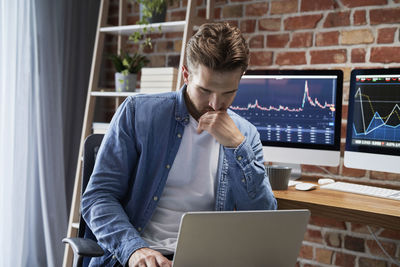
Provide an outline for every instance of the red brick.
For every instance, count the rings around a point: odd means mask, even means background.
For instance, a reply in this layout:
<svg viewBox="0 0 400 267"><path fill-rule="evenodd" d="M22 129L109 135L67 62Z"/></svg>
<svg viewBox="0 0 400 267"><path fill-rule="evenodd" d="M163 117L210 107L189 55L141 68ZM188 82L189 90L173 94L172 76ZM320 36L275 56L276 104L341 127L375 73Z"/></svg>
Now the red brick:
<svg viewBox="0 0 400 267"><path fill-rule="evenodd" d="M369 29L358 29L356 30L346 30L341 32L341 44L347 45L356 44L369 44L374 42L374 37L373 32Z"/></svg>
<svg viewBox="0 0 400 267"><path fill-rule="evenodd" d="M313 45L312 44L313 33L309 32L305 32L301 33L293 33L291 42L290 42L289 46L293 48L305 47L309 47Z"/></svg>
<svg viewBox="0 0 400 267"><path fill-rule="evenodd" d="M355 48L351 50L351 62L354 63L363 63L365 62L366 50L363 48Z"/></svg>
<svg viewBox="0 0 400 267"><path fill-rule="evenodd" d="M323 25L326 28L336 27L349 26L350 24L350 11L345 11L343 12L332 12L328 14Z"/></svg>
<svg viewBox="0 0 400 267"><path fill-rule="evenodd" d="M206 16L206 9L204 8L199 9L197 11L197 15L200 17L205 18Z"/></svg>
<svg viewBox="0 0 400 267"><path fill-rule="evenodd" d="M181 10L179 11L174 11L170 13L170 20L173 21L180 21L185 20L186 16L186 10Z"/></svg>
<svg viewBox="0 0 400 267"><path fill-rule="evenodd" d="M374 259L368 258L361 258L360 257L358 266L361 267L386 267L386 261Z"/></svg>
<svg viewBox="0 0 400 267"><path fill-rule="evenodd" d="M137 23L140 19L140 17L138 16L128 16L127 19L126 23L128 24L126 25L132 25Z"/></svg>
<svg viewBox="0 0 400 267"><path fill-rule="evenodd" d="M317 230L308 229L305 234L304 239L306 241L317 243L318 243L322 244L323 242L321 231Z"/></svg>
<svg viewBox="0 0 400 267"><path fill-rule="evenodd" d="M306 61L305 52L281 52L283 53L278 53L276 59L276 64L281 65L299 65L306 64Z"/></svg>
<svg viewBox="0 0 400 267"><path fill-rule="evenodd" d="M329 232L324 235L324 237L325 241L328 246L333 247L340 248L341 246L341 241L342 239L340 234L338 233L333 232Z"/></svg>
<svg viewBox="0 0 400 267"><path fill-rule="evenodd" d="M215 7L214 14L214 19L221 19L222 13L222 9L221 7L217 7L216 9Z"/></svg>
<svg viewBox="0 0 400 267"><path fill-rule="evenodd" d="M387 9L378 9L370 10L370 24L372 25L379 24L383 24L400 23L400 8L389 8Z"/></svg>
<svg viewBox="0 0 400 267"><path fill-rule="evenodd" d="M245 6L245 12L246 16L261 16L268 13L268 2L264 2L266 3L256 3L250 4Z"/></svg>
<svg viewBox="0 0 400 267"><path fill-rule="evenodd" d="M311 246L303 245L300 250L299 257L305 259L313 259L314 255L313 254L313 247Z"/></svg>
<svg viewBox="0 0 400 267"><path fill-rule="evenodd" d="M166 33L165 34L165 38L171 39L175 38L179 38L182 39L183 33L181 32L168 32Z"/></svg>
<svg viewBox="0 0 400 267"><path fill-rule="evenodd" d="M321 169L314 165L310 165L302 164L301 167L303 173L308 173L306 172L313 173L318 173L325 174L325 172ZM324 169L328 170L330 173L335 174L339 174L339 168L337 167L326 167L325 165Z"/></svg>
<svg viewBox="0 0 400 267"><path fill-rule="evenodd" d="M174 67L178 68L180 59L180 55L168 55L167 66L170 67Z"/></svg>
<svg viewBox="0 0 400 267"><path fill-rule="evenodd" d="M400 62L400 47L373 47L375 48L371 48L370 62L379 62L383 63Z"/></svg>
<svg viewBox="0 0 400 267"><path fill-rule="evenodd" d="M264 36L262 35L259 35L251 37L250 41L249 42L249 47L252 48L264 48Z"/></svg>
<svg viewBox="0 0 400 267"><path fill-rule="evenodd" d="M322 50L312 51L310 52L311 58L311 64L320 64L341 63L345 63L347 60L347 54L345 49L339 49L335 50Z"/></svg>
<svg viewBox="0 0 400 267"><path fill-rule="evenodd" d="M346 128L347 124L345 121L342 121L341 124L341 137L344 138L346 137L347 127Z"/></svg>
<svg viewBox="0 0 400 267"><path fill-rule="evenodd" d="M345 6L350 8L364 6L381 5L385 5L387 4L387 0L341 0L342 4Z"/></svg>
<svg viewBox="0 0 400 267"><path fill-rule="evenodd" d="M313 0L302 0L301 3L300 11L303 12L311 11L326 10L334 9L338 6L337 5L334 0L317 0L319 1Z"/></svg>
<svg viewBox="0 0 400 267"><path fill-rule="evenodd" d="M353 17L353 24L356 25L365 25L367 23L366 20L366 11L364 10L357 10L359 11L355 11Z"/></svg>
<svg viewBox="0 0 400 267"><path fill-rule="evenodd" d="M287 18L284 22L284 26L285 30L289 30L308 29L312 29L316 27L317 23L321 20L322 16L322 14L318 14L316 15L307 15L292 17Z"/></svg>
<svg viewBox="0 0 400 267"><path fill-rule="evenodd" d="M346 120L348 116L348 106L347 104L343 104L342 107L342 121L343 119Z"/></svg>
<svg viewBox="0 0 400 267"><path fill-rule="evenodd" d="M301 168L302 173L308 173L306 172L315 173L319 173L323 174L324 173L321 169L314 165L309 165L303 164L302 163Z"/></svg>
<svg viewBox="0 0 400 267"><path fill-rule="evenodd" d="M346 267L353 267L355 266L355 262L356 256L340 252L336 252L335 255L335 260L334 264L337 266Z"/></svg>
<svg viewBox="0 0 400 267"><path fill-rule="evenodd" d="M397 29L398 28L384 28L378 30L378 36L377 43L393 43L394 41L394 36Z"/></svg>
<svg viewBox="0 0 400 267"><path fill-rule="evenodd" d="M350 236L346 236L344 240L344 245L346 249L353 251L361 252L365 252L365 241L364 239Z"/></svg>
<svg viewBox="0 0 400 267"><path fill-rule="evenodd" d="M298 1L296 0L277 0L271 2L271 14L280 14L293 13L298 11Z"/></svg>
<svg viewBox="0 0 400 267"><path fill-rule="evenodd" d="M174 50L174 43L171 41L159 41L161 42L157 42L157 52L170 52Z"/></svg>
<svg viewBox="0 0 400 267"><path fill-rule="evenodd" d="M370 234L369 229L368 231L368 226L364 224L356 223L352 222L351 225L351 231L357 233ZM378 232L380 228L372 226L369 226L369 227L373 233L377 233Z"/></svg>
<svg viewBox="0 0 400 267"><path fill-rule="evenodd" d="M342 174L344 176L357 178L364 177L366 176L366 171L361 169L358 169L348 168L344 166L343 165ZM342 136L345 137L345 136L346 135Z"/></svg>
<svg viewBox="0 0 400 267"><path fill-rule="evenodd" d="M326 249L322 248L316 248L316 261L320 263L327 264L331 264L332 260L333 252L334 251Z"/></svg>
<svg viewBox="0 0 400 267"><path fill-rule="evenodd" d="M385 229L378 235L381 237L393 239L400 240L400 231L397 231Z"/></svg>
<svg viewBox="0 0 400 267"><path fill-rule="evenodd" d="M375 240L368 240L367 239L366 244L369 249L369 252L373 255L386 257L384 253L376 242ZM395 257L396 251L396 244L392 242L388 242L380 240L379 240L381 244L388 254L393 258Z"/></svg>
<svg viewBox="0 0 400 267"><path fill-rule="evenodd" d="M272 64L272 52L266 51L257 51L255 52L250 52L250 66L268 66Z"/></svg>
<svg viewBox="0 0 400 267"><path fill-rule="evenodd" d="M317 33L316 38L316 46L325 46L338 45L339 35L339 31L333 31L331 32L323 32Z"/></svg>
<svg viewBox="0 0 400 267"><path fill-rule="evenodd" d="M281 19L279 18L269 18L265 19L262 19L258 20L259 24L259 30L262 31L264 30L269 31L279 31L281 28Z"/></svg>
<svg viewBox="0 0 400 267"><path fill-rule="evenodd" d="M345 230L346 228L346 226L344 222L343 221L339 221L335 219L325 217L315 216L311 216L309 224L318 226L322 227L326 227L340 229Z"/></svg>
<svg viewBox="0 0 400 267"><path fill-rule="evenodd" d="M225 5L222 10L222 14L223 18L238 18L243 16L243 5Z"/></svg>
<svg viewBox="0 0 400 267"><path fill-rule="evenodd" d="M287 44L289 40L289 34L276 34L272 35L267 35L267 47L280 48L285 47Z"/></svg>
<svg viewBox="0 0 400 267"><path fill-rule="evenodd" d="M240 22L240 29L242 32L243 33L253 33L255 31L256 21L257 20L243 20L241 21Z"/></svg>
<svg viewBox="0 0 400 267"><path fill-rule="evenodd" d="M370 177L371 179L380 180L394 181L398 181L400 178L400 174L390 173L385 172L371 171L370 173Z"/></svg>

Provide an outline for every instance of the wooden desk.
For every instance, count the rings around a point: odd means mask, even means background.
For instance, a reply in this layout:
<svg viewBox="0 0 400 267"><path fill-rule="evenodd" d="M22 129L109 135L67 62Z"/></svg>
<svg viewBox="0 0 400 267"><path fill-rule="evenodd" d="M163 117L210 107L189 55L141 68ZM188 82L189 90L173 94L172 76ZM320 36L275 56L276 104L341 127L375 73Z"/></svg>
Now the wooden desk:
<svg viewBox="0 0 400 267"><path fill-rule="evenodd" d="M293 186L286 190L273 190L278 203L278 209L309 209L313 215L330 217L340 220L378 226L389 229L400 231L400 201L379 198L330 190L317 188L311 191L297 191Z"/></svg>

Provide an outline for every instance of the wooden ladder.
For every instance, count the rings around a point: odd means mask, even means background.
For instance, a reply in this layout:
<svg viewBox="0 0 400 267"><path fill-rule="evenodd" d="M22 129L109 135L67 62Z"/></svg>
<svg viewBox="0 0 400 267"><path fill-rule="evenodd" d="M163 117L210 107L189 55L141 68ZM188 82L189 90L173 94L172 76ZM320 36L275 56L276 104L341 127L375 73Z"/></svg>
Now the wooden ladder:
<svg viewBox="0 0 400 267"><path fill-rule="evenodd" d="M72 200L69 221L67 237L77 237L80 217L81 186L83 147L85 138L91 134L91 129L94 118L94 114L96 101L99 97L110 97L114 98L118 106L120 99L128 96L138 94L133 92L116 92L104 90L98 87L101 62L104 50L105 34L118 35L117 46L119 52L126 40L126 37L136 31L141 31L146 26L140 25L126 25L126 20L127 0L119 0L119 9L118 26L108 26L107 22L109 6L109 0L101 0L99 12L98 22L94 48L86 103L81 137ZM180 56L177 85L176 90L179 90L183 84L182 73L182 67L185 63L185 59L186 53L185 48L188 41L193 34L195 27L212 20L214 12L214 0L207 0L206 7L206 19L196 15L196 0L188 0L187 4L186 17L185 21L179 21L159 23L148 25L156 29L161 26L161 32L183 32L182 46ZM72 249L66 244L63 263L63 267L72 266L73 258Z"/></svg>

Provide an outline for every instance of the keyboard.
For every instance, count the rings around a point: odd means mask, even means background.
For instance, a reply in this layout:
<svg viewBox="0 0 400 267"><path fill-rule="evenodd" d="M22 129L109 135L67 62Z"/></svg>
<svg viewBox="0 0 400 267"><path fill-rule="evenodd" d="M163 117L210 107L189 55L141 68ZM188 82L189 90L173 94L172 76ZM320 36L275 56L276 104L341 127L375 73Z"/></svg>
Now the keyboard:
<svg viewBox="0 0 400 267"><path fill-rule="evenodd" d="M355 184L351 183L343 182L335 182L333 183L319 186L321 187L319 188L352 193L364 195L376 197L383 198L391 199L400 201L400 190L396 190L383 188L372 186Z"/></svg>

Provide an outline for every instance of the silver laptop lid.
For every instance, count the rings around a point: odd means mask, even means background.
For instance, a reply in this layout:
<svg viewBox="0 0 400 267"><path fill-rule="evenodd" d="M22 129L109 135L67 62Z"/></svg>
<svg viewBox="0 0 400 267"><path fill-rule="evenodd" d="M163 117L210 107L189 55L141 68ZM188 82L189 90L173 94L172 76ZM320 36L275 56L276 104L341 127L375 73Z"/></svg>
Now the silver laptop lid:
<svg viewBox="0 0 400 267"><path fill-rule="evenodd" d="M237 266L256 267L267 266L280 267L294 266L299 252L310 215L309 210L279 210L277 211L247 211L225 212L190 212L182 216L177 246L173 263L173 267L194 267L198 266L205 267L221 267L226 266L233 267Z"/></svg>

